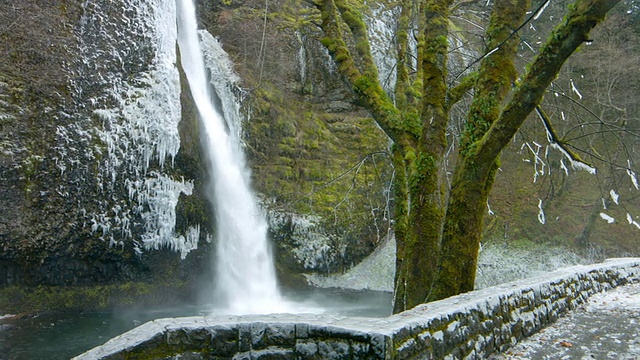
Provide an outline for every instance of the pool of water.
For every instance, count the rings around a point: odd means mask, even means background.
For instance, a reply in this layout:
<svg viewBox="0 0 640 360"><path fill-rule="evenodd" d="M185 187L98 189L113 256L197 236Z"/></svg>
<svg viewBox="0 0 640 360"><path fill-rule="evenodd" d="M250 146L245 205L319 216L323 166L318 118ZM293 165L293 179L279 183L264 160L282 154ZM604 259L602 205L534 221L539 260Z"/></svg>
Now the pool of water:
<svg viewBox="0 0 640 360"><path fill-rule="evenodd" d="M145 322L158 318L203 315L210 313L210 307L206 306L185 305L180 307L169 308L137 309L133 308L111 312L61 313L46 313L20 318L10 318L0 319L0 359L5 360L58 359L68 359L105 342L111 338L129 330ZM324 313L349 316L381 317L390 315L392 297L390 293L366 291L351 291L339 289L313 289L302 292L284 291L286 299L295 304L301 304L301 309L309 309L315 312L320 311Z"/></svg>

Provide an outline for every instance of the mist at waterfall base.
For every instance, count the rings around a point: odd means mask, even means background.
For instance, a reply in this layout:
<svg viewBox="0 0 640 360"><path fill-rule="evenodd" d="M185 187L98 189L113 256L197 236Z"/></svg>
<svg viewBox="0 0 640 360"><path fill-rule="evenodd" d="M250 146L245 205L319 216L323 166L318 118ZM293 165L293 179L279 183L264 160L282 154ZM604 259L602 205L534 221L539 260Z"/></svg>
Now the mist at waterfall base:
<svg viewBox="0 0 640 360"><path fill-rule="evenodd" d="M105 342L110 339L148 321L160 318L202 315L210 314L210 307L191 304L183 304L169 308L136 308L135 306L117 309L109 312L63 313L45 313L17 318L0 318L0 359L22 360L43 359L69 359ZM340 290L342 289L309 289L305 290L284 290L287 298L294 302L321 303L324 310L328 313L345 316L384 317L390 315L391 294L382 292Z"/></svg>

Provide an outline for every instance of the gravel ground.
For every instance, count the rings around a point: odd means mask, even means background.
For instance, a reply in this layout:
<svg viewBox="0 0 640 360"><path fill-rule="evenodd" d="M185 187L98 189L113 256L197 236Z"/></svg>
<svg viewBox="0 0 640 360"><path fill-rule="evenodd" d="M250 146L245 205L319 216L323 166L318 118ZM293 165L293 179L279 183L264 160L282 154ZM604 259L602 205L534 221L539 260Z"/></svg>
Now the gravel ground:
<svg viewBox="0 0 640 360"><path fill-rule="evenodd" d="M640 360L640 283L635 283L592 296L586 304L560 319L554 324L520 342L505 353L492 357L493 360L516 359L595 359Z"/></svg>

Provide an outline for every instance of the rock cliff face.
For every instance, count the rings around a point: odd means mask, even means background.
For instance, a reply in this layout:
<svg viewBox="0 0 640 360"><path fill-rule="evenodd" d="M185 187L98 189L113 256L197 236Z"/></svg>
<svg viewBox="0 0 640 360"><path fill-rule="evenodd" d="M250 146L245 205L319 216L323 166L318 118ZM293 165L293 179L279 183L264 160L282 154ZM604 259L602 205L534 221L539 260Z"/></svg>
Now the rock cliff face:
<svg viewBox="0 0 640 360"><path fill-rule="evenodd" d="M201 157L198 120L177 61L175 14L175 0L132 1L118 0L59 1L44 2L27 0L17 4L0 4L0 37L4 48L0 57L0 171L3 180L0 189L0 285L88 285L118 283L125 281L184 281L209 268L212 211L203 190L208 180ZM304 33L287 12L286 4L272 4L265 19L264 4L257 1L234 1L228 6L219 1L199 1L199 10L204 28L219 38L235 63L242 82L237 91L243 100L245 146L253 170L254 184L268 213L281 272L340 270L368 253L388 231L387 181L391 173L383 151L388 143L369 118L353 104L351 96L332 70L330 59L320 44Z"/></svg>
<svg viewBox="0 0 640 360"><path fill-rule="evenodd" d="M244 104L247 120L244 131L246 149L252 166L254 186L263 198L263 204L269 215L270 225L280 269L287 272L313 271L324 272L339 271L351 265L371 251L388 233L390 224L389 183L392 172L386 153L388 140L367 115L356 104L353 96L338 75L326 50L319 41L321 35L306 15L311 10L302 8L294 2L269 2L248 0L231 2L227 6L218 1L198 1L203 27L219 38L224 47L234 61L247 95Z"/></svg>
<svg viewBox="0 0 640 360"><path fill-rule="evenodd" d="M175 1L84 1L84 4L62 1L44 2L32 1L2 5L4 58L0 62L2 136L1 159L3 182L1 199L3 212L0 228L1 261L0 284L84 285L148 279L154 274L155 258L166 256L150 250L170 248L183 258L205 239L209 230L206 203L200 191L203 179L198 140L198 122L188 104L188 95L181 92L180 74L176 66Z"/></svg>

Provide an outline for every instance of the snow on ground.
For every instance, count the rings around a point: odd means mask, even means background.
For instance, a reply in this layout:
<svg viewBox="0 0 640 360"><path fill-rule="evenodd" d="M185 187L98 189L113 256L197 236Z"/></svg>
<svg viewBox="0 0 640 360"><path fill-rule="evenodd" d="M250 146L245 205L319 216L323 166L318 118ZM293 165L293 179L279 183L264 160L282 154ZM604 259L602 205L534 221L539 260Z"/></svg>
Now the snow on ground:
<svg viewBox="0 0 640 360"><path fill-rule="evenodd" d="M344 274L325 276L313 274L309 274L305 275L309 283L315 286L324 288L331 287L360 290L384 291L389 292L393 291L393 287L395 268L395 237L387 237L384 242L371 255Z"/></svg>
<svg viewBox="0 0 640 360"><path fill-rule="evenodd" d="M546 244L527 243L516 246L503 243L491 243L483 245L479 255L478 270L476 280L476 290L520 279L541 275L547 272L566 267L581 264L593 263L593 260L584 258L563 247ZM343 274L334 274L326 276L315 274L305 274L306 278L311 285L324 288L330 287L360 290L368 290L393 292L395 265L395 237L388 238L370 255L364 260Z"/></svg>
<svg viewBox="0 0 640 360"><path fill-rule="evenodd" d="M521 242L516 244L494 242L482 244L479 256L475 288L480 289L517 280L538 276L558 269L580 264L587 264L594 263L594 259L587 259L562 246L554 246L547 243Z"/></svg>
<svg viewBox="0 0 640 360"><path fill-rule="evenodd" d="M617 288L607 292L593 295L584 306L559 319L556 323L520 342L503 354L490 358L495 360L518 359L625 359L640 360L640 282Z"/></svg>

